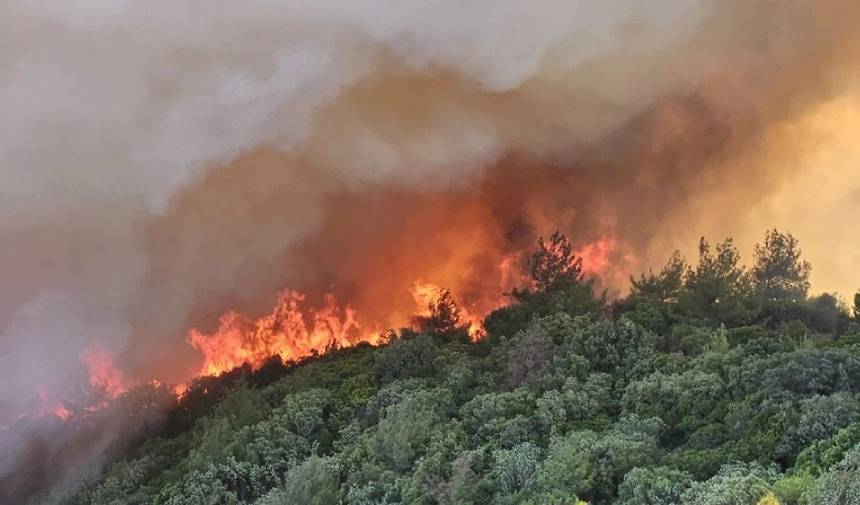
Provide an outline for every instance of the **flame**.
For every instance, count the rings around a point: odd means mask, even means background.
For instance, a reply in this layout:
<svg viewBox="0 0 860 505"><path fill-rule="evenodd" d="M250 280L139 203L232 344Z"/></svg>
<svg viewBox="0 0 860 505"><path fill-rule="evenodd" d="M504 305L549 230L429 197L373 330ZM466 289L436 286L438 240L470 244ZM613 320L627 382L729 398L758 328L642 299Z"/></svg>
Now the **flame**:
<svg viewBox="0 0 860 505"><path fill-rule="evenodd" d="M271 313L256 320L235 312L229 312L221 317L218 329L211 336L191 329L186 340L205 357L199 373L203 375L217 375L247 363L256 367L272 356L278 356L285 361L295 360L325 351L330 348L351 346L359 342L377 343L380 338L378 331L364 331L356 318L355 311L348 306L341 308L333 294L325 295L323 307L304 309L305 294L289 290L281 293Z"/></svg>
<svg viewBox="0 0 860 505"><path fill-rule="evenodd" d="M464 267L480 252L481 241L460 249L459 256L427 270L435 282L414 281L408 289L410 303L387 292L388 299L369 305L364 300L363 309L373 308L372 313L359 312L349 303L341 304L334 294L325 294L316 306L310 303L306 294L293 290L286 290L280 293L274 306L268 314L255 318L233 311L226 312L220 319L217 329L208 334L192 328L188 333L185 340L202 355L202 361L193 376L216 376L247 364L256 369L274 355L288 362L323 353L330 349L348 347L364 342L375 346L383 342L383 332L389 328L406 327L415 324L417 317L430 315L430 308L448 286L452 286L462 322L468 326L468 334L474 342L484 336L482 322L492 311L508 303L507 293L528 283L523 267L526 251L516 251L503 254L495 253L496 266L485 270L475 279L476 273ZM79 355L88 370L90 386L101 395L96 400L74 412L62 401L50 397L42 390L37 390L38 404L32 416L52 415L64 420L77 416L75 412L94 412L106 407L111 399L117 398L133 387L144 382L141 378L129 380L116 365L113 354L100 345L91 345ZM576 252L582 258L583 272L591 276L605 275L618 256L619 246L612 236L606 235L579 248ZM176 384L171 390L178 399L185 395L192 377L188 381ZM153 379L145 382L159 387L163 383ZM379 307L389 307L388 312L380 316ZM468 292L467 296L459 297L458 289ZM378 280L384 284L388 278Z"/></svg>
<svg viewBox="0 0 860 505"><path fill-rule="evenodd" d="M385 327L379 324L363 324L359 322L359 315L349 304L341 306L333 294L325 294L321 308L306 307L307 295L288 289L280 294L271 312L257 320L231 310L221 317L218 328L209 335L193 328L187 335L186 341L203 355L203 362L197 375L218 375L245 364L256 368L272 356L277 356L286 361L296 360L320 353L332 348L349 347L361 342L377 345L382 341L382 333ZM505 256L498 266L499 294L486 299L458 304L463 322L468 325L468 332L473 341L483 336L482 320L493 310L503 305L506 300L503 291L517 277L513 274L516 255ZM393 326L408 326L418 316L429 316L431 304L437 301L444 288L434 283L415 281L409 291L415 306L405 313L393 315L385 320ZM172 389L178 398L187 391L187 384L181 384Z"/></svg>
<svg viewBox="0 0 860 505"><path fill-rule="evenodd" d="M73 411L64 399L51 394L42 387L35 387L36 402L34 408L26 413L19 414L13 422L23 419L32 418L39 418L50 415L65 421L76 416L81 413L90 413L98 411L106 407L110 400L114 399L125 393L134 384L127 381L123 374L115 364L111 353L97 345L91 345L79 354L79 359L88 369L88 381L92 389L97 394L89 398L89 404L80 405ZM0 430L8 428L12 424L0 425Z"/></svg>
<svg viewBox="0 0 860 505"><path fill-rule="evenodd" d="M434 284L421 282L422 281L416 281L410 291L414 301L418 309L416 316L430 316L430 305L437 301L439 295L444 289Z"/></svg>
<svg viewBox="0 0 860 505"><path fill-rule="evenodd" d="M349 304L341 305L333 293L324 295L322 305L318 307L308 306L306 294L293 290L282 291L270 313L256 319L231 310L221 317L218 328L209 335L193 328L187 335L186 341L202 354L202 363L197 374L204 376L218 375L246 364L256 368L272 356L277 356L286 361L294 361L324 352L329 349L347 347L363 342L378 345L382 340L382 333L386 328L410 326L418 316L430 316L430 307L444 291L446 284L420 281L412 282L408 291L413 303L410 307L397 303L383 321L365 318ZM496 278L497 292L481 292L479 296L456 299L462 322L468 325L468 333L474 342L483 336L482 322L489 313L507 303L506 293L526 280L517 267L524 255L521 251L501 256L493 274ZM587 275L600 275L608 269L618 248L615 239L607 235L580 248L576 253L583 258L583 272ZM454 261L437 267L434 272L438 278L455 281L464 277L458 271L458 263ZM188 389L185 383L172 389L178 397Z"/></svg>
<svg viewBox="0 0 860 505"><path fill-rule="evenodd" d="M63 420L67 420L71 416L71 412L62 404L57 404L52 411L52 414L59 418Z"/></svg>
<svg viewBox="0 0 860 505"><path fill-rule="evenodd" d="M425 317L430 315L430 306L438 302L439 298L445 290L442 287L431 283L425 283L417 281L410 290L410 292L416 304L417 310L414 316L421 316ZM483 328L481 322L487 314L480 316L475 315L476 305L466 306L463 304L458 304L461 319L463 323L468 325L468 334L474 342L483 335Z"/></svg>
<svg viewBox="0 0 860 505"><path fill-rule="evenodd" d="M83 351L80 357L87 367L89 374L89 381L91 385L98 390L102 391L110 398L115 398L127 391L128 385L122 373L114 364L112 355L107 351L99 346L94 345Z"/></svg>
<svg viewBox="0 0 860 505"><path fill-rule="evenodd" d="M171 390L175 397L180 398L185 395L188 389L188 383L180 383L175 385Z"/></svg>
<svg viewBox="0 0 860 505"><path fill-rule="evenodd" d="M55 399L52 399L45 390L41 388L36 388L37 406L33 416L34 417L41 417L47 415L52 415L66 421L71 415L70 410L61 402ZM18 416L19 419L28 416L22 415Z"/></svg>
<svg viewBox="0 0 860 505"><path fill-rule="evenodd" d="M582 258L582 270L584 274L593 276L601 274L610 266L611 260L611 255L617 250L617 244L614 238L610 236L604 236L595 241L588 244L576 251L577 255Z"/></svg>

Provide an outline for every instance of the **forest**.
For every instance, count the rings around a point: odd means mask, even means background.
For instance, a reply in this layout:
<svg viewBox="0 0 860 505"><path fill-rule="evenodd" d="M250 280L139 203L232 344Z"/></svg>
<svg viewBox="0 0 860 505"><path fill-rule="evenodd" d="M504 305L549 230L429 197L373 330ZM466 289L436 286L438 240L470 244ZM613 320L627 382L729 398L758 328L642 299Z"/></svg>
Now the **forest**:
<svg viewBox="0 0 860 505"><path fill-rule="evenodd" d="M860 505L860 294L846 303L833 294L810 295L810 267L793 235L771 229L754 251L751 264L745 266L733 241L700 242L698 257L690 261L675 253L662 268L630 279L629 294L610 300L584 273L570 241L559 232L538 243L528 267L532 283L510 293L510 304L493 312L483 323L484 337L472 342L453 295L444 291L413 327L388 332L385 345L335 349L293 364L273 358L257 369L246 366L220 376L195 379L178 403L158 384L137 388L116 401L129 423L137 422L135 434L112 446L102 472L62 495L62 504L257 505L512 504L671 505ZM31 489L34 504L46 498L48 484Z"/></svg>

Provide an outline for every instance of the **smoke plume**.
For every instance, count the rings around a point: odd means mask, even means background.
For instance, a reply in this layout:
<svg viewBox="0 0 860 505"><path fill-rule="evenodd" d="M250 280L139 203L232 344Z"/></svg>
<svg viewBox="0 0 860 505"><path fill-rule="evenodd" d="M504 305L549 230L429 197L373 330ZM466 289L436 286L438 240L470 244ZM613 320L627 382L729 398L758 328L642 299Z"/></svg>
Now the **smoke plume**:
<svg viewBox="0 0 860 505"><path fill-rule="evenodd" d="M0 2L0 243L0 425L74 399L93 381L93 349L112 363L100 378L182 381L197 373L200 356L185 340L190 327L211 333L226 309L262 314L281 288L301 289L312 302L331 292L379 327L403 323L388 316L414 304L408 290L418 280L442 285L481 305L480 293L500 294L505 287L491 270L538 237L561 227L581 246L608 239L619 275L661 262L673 248L693 246L698 234L737 235L747 246L775 223L798 234L816 266L815 287L844 291L860 285L856 258L834 258L834 242L856 252L857 242L838 230L857 210L859 152L844 135L860 123L856 68L860 6L854 1L674 0L597 2L552 0L473 2L362 0L217 2L190 0L168 2L4 0Z"/></svg>

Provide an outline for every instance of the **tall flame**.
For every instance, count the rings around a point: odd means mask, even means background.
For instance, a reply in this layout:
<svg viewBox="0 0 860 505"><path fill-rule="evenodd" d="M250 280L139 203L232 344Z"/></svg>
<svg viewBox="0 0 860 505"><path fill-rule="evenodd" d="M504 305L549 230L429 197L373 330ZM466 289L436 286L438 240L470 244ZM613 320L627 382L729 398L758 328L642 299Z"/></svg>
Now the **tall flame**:
<svg viewBox="0 0 860 505"><path fill-rule="evenodd" d="M235 311L228 312L221 317L218 328L209 335L193 328L187 335L187 342L202 354L203 360L198 375L217 375L246 364L257 367L270 357L277 356L286 361L293 361L334 348L349 347L361 342L377 345L382 341L382 334L389 326L366 320L348 303L341 306L334 294L326 294L320 307L307 307L307 295L288 289L280 294L271 312L259 318L253 318ZM496 269L498 292L482 293L480 299L458 299L457 303L462 323L468 325L468 332L473 341L483 336L482 320L491 312L507 303L506 292L526 281L516 267L521 253L514 253L503 257ZM417 316L429 316L431 305L437 302L445 287L441 284L419 281L414 282L409 290L414 306L410 309L391 314L385 320L386 324L401 327L412 325ZM599 276L608 269L618 245L613 237L605 236L578 249L577 254L583 258L583 273L589 276ZM456 265L449 265L443 270L456 272ZM186 389L180 386L175 392L180 395Z"/></svg>
<svg viewBox="0 0 860 505"><path fill-rule="evenodd" d="M278 356L285 361L295 360L336 347L347 347L359 342L378 343L380 332L364 330L357 321L355 311L348 305L340 307L334 295L325 295L323 307L304 309L305 294L289 290L281 293L272 311L263 317L256 319L231 311L221 317L218 329L209 336L194 329L190 331L187 338L188 343L203 354L204 362L199 373L203 375L216 375L247 363L257 367L269 357Z"/></svg>
<svg viewBox="0 0 860 505"><path fill-rule="evenodd" d="M122 373L115 365L112 357L110 353L101 347L97 346L92 346L82 352L80 358L88 368L90 385L98 390L104 392L109 398L114 398L127 391L128 385Z"/></svg>
<svg viewBox="0 0 860 505"><path fill-rule="evenodd" d="M383 332L392 327L405 327L415 324L416 318L429 316L432 305L436 304L447 285L440 282L424 282L419 280L412 283L409 292L413 304L392 303L391 313L381 322L361 314L348 303L341 303L333 293L325 294L317 307L310 304L306 294L293 290L285 290L278 295L276 303L269 313L256 318L234 311L227 312L220 318L218 328L208 334L193 328L188 333L185 340L202 355L202 362L193 376L215 376L247 364L255 368L274 356L288 362L323 353L331 349L349 347L362 342L377 345L383 341ZM507 292L527 282L522 267L523 251L502 255L492 275L496 278L484 286L497 285L497 291L481 292L478 297L456 299L461 322L466 325L471 339L476 341L483 337L482 322L489 313L507 303ZM87 412L102 408L109 399L115 398L142 382L129 380L116 365L112 354L99 345L91 345L79 355L88 370L90 386L99 394L97 401L84 407ZM582 258L583 273L588 276L606 276L619 246L612 236L604 236L579 248L575 253ZM38 415L51 414L64 420L74 415L67 405L39 391ZM458 274L458 265L452 262L435 271L437 277L449 283L459 279L462 286L471 281ZM179 383L172 390L178 398L186 392L189 383Z"/></svg>

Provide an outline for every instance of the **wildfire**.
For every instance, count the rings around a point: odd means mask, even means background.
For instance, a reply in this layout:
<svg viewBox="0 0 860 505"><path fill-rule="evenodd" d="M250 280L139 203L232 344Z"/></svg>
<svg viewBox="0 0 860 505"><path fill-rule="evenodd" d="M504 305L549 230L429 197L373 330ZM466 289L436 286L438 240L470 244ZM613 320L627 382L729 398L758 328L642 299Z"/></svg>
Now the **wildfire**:
<svg viewBox="0 0 860 505"><path fill-rule="evenodd" d="M609 236L604 236L597 240L586 245L575 253L582 258L582 270L585 275L596 275L601 273L606 270L610 263L611 259L610 255L616 250L617 246L615 239Z"/></svg>
<svg viewBox="0 0 860 505"><path fill-rule="evenodd" d="M417 309L416 316L421 316L425 317L430 315L430 307L434 304L438 302L439 298L445 289L435 284L419 282L415 282L410 292L416 304ZM473 341L479 339L482 334L483 329L481 323L486 314L479 316L474 313L476 305L466 306L462 304L458 306L461 322L468 324L468 332Z"/></svg>
<svg viewBox="0 0 860 505"><path fill-rule="evenodd" d="M71 416L71 412L62 404L58 404L53 408L52 414L59 418L63 420L67 420Z"/></svg>
<svg viewBox="0 0 860 505"><path fill-rule="evenodd" d="M215 376L246 364L256 368L275 355L286 361L295 361L333 349L353 346L363 341L378 346L386 329L414 325L418 317L427 317L448 286L462 289L451 293L459 294L472 280L458 271L456 264L450 263L432 272L439 282L414 281L408 291L412 303L392 302L387 316L381 318L360 313L349 303L341 304L334 294L326 294L316 306L310 303L307 295L293 290L282 291L269 314L254 318L231 310L220 318L218 328L209 335L192 328L185 340L202 355L202 363L194 376ZM468 333L474 342L483 336L482 322L488 314L508 302L506 293L527 283L522 266L523 255L520 251L497 256L497 266L488 270L489 278L481 278L480 289L470 291L473 295L455 299L460 321L468 326ZM101 346L92 345L79 355L89 372L89 384L102 396L83 410L91 412L103 408L109 400L119 396L142 381L130 381L114 363L114 356ZM582 259L583 272L590 276L604 275L619 247L613 237L606 236L578 248L577 253ZM38 415L50 414L64 420L74 415L63 402L52 399L40 390ZM171 390L177 398L183 396L188 388L188 381L174 386ZM151 380L150 385L161 386L157 380Z"/></svg>
<svg viewBox="0 0 860 505"><path fill-rule="evenodd" d="M235 312L229 312L222 317L218 328L211 336L192 329L186 340L205 356L200 375L216 375L247 363L257 367L270 356L278 356L285 361L294 360L333 348L350 346L362 341L374 344L379 341L379 331L364 331L356 318L355 310L348 306L340 308L334 295L326 295L322 308L304 308L305 295L289 290L280 294L277 302L271 313L256 320Z"/></svg>
<svg viewBox="0 0 860 505"><path fill-rule="evenodd" d="M104 349L98 346L92 346L82 352L80 357L82 361L87 366L89 373L89 381L91 385L98 390L102 391L110 398L115 398L123 393L127 391L128 387L122 373L115 365L112 357L110 353Z"/></svg>
<svg viewBox="0 0 860 505"><path fill-rule="evenodd" d="M443 285L430 282L415 281L409 290L414 305L390 316L383 322L365 320L350 304L341 305L333 294L325 294L321 307L308 306L306 295L292 290L282 291L270 313L256 319L231 310L221 317L218 327L211 335L192 329L187 336L187 342L202 354L203 360L198 375L217 375L246 364L257 367L272 356L278 356L285 361L297 360L334 348L349 347L363 341L377 346L382 338L382 332L391 327L409 326L417 317L430 315L430 308L444 291ZM483 335L482 321L490 312L506 303L505 293L524 280L515 267L520 254L514 253L502 257L494 273L498 280L498 293L482 293L482 298L457 300L460 319L468 328L469 335L476 341ZM579 249L576 253L582 257L583 272L588 275L598 275L607 269L617 245L612 237L606 236ZM186 389L182 384L173 390L179 397ZM445 272L455 272L454 268Z"/></svg>
<svg viewBox="0 0 860 505"><path fill-rule="evenodd" d="M35 417L40 417L46 415L52 415L61 419L64 420L68 419L71 415L70 411L62 402L51 399L44 389L39 388L36 390L36 394L38 401L38 405L34 414Z"/></svg>
<svg viewBox="0 0 860 505"><path fill-rule="evenodd" d="M289 290L280 294L274 307L270 313L257 319L232 311L221 317L219 326L215 332L208 335L194 329L188 333L187 342L203 354L203 363L199 371L199 375L217 375L244 364L256 367L272 356L278 356L285 361L296 360L335 348L352 346L362 341L375 345L381 342L383 328L377 325L362 325L355 310L348 305L341 306L333 294L325 294L323 307L305 307L306 295ZM429 315L429 306L437 300L443 289L435 284L416 282L410 291L415 303L415 310L397 319L407 326L415 317ZM474 339L480 335L482 314L473 313L474 308L464 306L459 308L462 320L469 324L469 333ZM179 387L173 390L178 395L184 393L186 387Z"/></svg>

